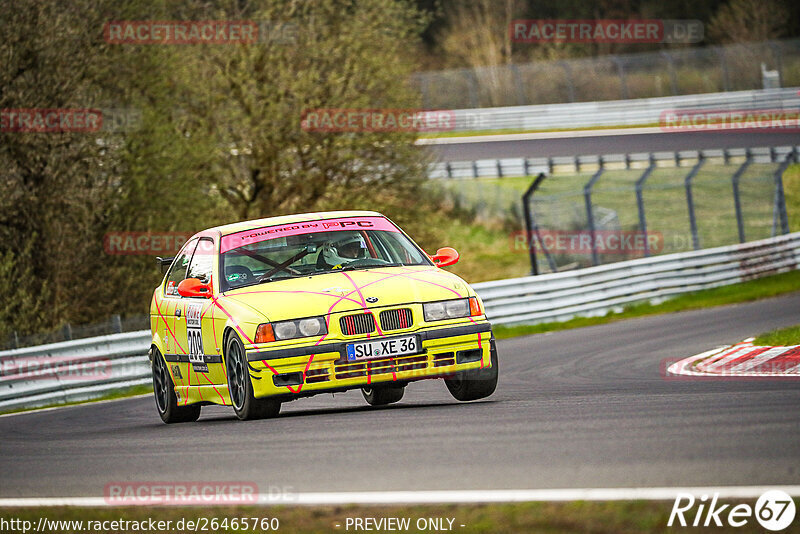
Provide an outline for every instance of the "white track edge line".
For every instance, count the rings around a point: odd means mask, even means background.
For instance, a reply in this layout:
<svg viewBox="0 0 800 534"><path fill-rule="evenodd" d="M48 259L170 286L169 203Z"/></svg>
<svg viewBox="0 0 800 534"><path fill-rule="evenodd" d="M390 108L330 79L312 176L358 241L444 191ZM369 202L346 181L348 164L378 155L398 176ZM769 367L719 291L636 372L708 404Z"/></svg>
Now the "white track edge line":
<svg viewBox="0 0 800 534"><path fill-rule="evenodd" d="M723 499L755 499L770 490L781 490L792 496L800 496L800 485L765 485L761 486L740 486L609 488L545 489L407 491L337 492L312 492L281 495L257 494L257 502L206 502L191 504L178 503L172 504L155 504L155 506L168 506L249 505L334 505L357 504L365 505L378 504L440 504L445 503L462 504L555 501L609 501L632 500L674 501L680 492L695 495L717 495ZM17 507L81 506L88 507L133 506L154 506L153 502L125 503L108 503L104 497L57 497L53 498L0 498L0 508Z"/></svg>

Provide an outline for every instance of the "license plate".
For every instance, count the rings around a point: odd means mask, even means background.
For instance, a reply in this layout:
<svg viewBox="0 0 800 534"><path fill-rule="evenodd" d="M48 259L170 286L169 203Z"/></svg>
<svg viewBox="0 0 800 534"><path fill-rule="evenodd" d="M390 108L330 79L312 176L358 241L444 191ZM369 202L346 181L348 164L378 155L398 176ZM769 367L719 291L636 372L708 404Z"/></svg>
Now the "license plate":
<svg viewBox="0 0 800 534"><path fill-rule="evenodd" d="M377 339L373 341L368 341L346 344L348 361L386 357L414 354L420 352L420 346L417 336L407 336L398 338L384 339Z"/></svg>

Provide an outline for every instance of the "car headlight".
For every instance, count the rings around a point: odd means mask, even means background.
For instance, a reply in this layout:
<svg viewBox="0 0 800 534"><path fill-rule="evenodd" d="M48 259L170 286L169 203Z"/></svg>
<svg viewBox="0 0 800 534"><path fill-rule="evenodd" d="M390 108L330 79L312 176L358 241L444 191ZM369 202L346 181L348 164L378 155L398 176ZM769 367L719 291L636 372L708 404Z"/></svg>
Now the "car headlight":
<svg viewBox="0 0 800 534"><path fill-rule="evenodd" d="M312 317L303 319L276 322L259 325L255 341L256 343L315 336L327 334L327 327L323 317ZM272 340L267 332L275 334ZM261 331L266 335L260 336Z"/></svg>
<svg viewBox="0 0 800 534"><path fill-rule="evenodd" d="M482 314L478 301L476 297L432 302L423 304L424 319L429 322L434 321L459 318L480 315Z"/></svg>

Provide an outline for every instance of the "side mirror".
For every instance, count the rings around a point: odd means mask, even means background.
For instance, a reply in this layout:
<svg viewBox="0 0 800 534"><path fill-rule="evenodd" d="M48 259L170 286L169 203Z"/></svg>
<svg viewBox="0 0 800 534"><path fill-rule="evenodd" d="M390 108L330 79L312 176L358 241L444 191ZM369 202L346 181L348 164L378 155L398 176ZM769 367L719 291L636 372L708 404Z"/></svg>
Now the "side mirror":
<svg viewBox="0 0 800 534"><path fill-rule="evenodd" d="M180 282L177 289L180 296L187 297L199 297L210 298L212 293L210 284L207 284L196 278L187 278Z"/></svg>
<svg viewBox="0 0 800 534"><path fill-rule="evenodd" d="M431 256L431 259L437 267L443 267L447 266L452 265L458 262L459 258L459 253L454 249L450 247L445 247L437 250L436 254L433 256Z"/></svg>

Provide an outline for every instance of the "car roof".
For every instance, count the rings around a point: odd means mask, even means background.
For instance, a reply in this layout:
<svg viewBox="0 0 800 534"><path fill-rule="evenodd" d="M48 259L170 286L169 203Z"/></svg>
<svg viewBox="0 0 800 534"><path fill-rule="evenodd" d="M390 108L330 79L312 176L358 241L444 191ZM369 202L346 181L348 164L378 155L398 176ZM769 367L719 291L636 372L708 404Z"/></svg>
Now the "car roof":
<svg viewBox="0 0 800 534"><path fill-rule="evenodd" d="M326 219L360 216L374 216L385 217L381 214L373 211L367 211L352 210L348 211L333 211L297 214L273 217L244 221L219 226L206 230L200 233L213 232L218 232L223 236L243 231L251 230L269 226Z"/></svg>

